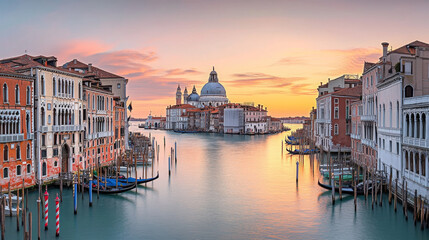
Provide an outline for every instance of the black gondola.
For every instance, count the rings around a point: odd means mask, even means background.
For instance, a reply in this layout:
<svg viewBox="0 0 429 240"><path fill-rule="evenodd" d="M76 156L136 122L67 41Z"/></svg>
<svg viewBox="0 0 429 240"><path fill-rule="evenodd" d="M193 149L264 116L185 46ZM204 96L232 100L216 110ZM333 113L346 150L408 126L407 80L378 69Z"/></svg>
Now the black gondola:
<svg viewBox="0 0 429 240"><path fill-rule="evenodd" d="M159 171L158 171L156 176L152 178L142 179L137 179L137 184L140 184L150 182L157 179L158 177L159 179ZM125 183L127 182L127 178L125 178L125 177L121 175L121 176L122 177L118 178L118 182ZM135 183L136 179L134 178L128 178L128 182L131 183Z"/></svg>
<svg viewBox="0 0 429 240"><path fill-rule="evenodd" d="M354 194L354 187L350 186L344 186L346 187L342 187L342 193L350 194ZM363 183L359 183L356 187L358 196L359 195L363 195L364 194ZM332 185L326 184L321 183L319 179L318 181L318 185L328 190L332 190ZM372 184L369 184L368 187L368 191L371 190L372 186ZM339 191L339 187L337 186L335 186L335 191Z"/></svg>
<svg viewBox="0 0 429 240"><path fill-rule="evenodd" d="M118 186L118 188L114 187L110 187L104 188L104 185L100 185L99 193L106 194L112 194L125 192L133 189L137 186L135 183L136 182L123 186ZM97 192L97 185L95 184L93 184L92 189L93 192ZM89 189L89 186L86 184L84 185L85 189Z"/></svg>

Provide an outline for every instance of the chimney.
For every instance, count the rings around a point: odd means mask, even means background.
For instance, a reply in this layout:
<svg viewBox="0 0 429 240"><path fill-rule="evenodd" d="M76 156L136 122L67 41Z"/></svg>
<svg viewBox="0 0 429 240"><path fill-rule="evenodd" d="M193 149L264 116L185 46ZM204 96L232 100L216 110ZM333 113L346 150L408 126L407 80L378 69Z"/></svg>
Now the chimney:
<svg viewBox="0 0 429 240"><path fill-rule="evenodd" d="M88 72L92 72L92 63L89 63L88 66Z"/></svg>
<svg viewBox="0 0 429 240"><path fill-rule="evenodd" d="M387 54L389 43L385 42L382 43L383 51L383 61L385 61Z"/></svg>
<svg viewBox="0 0 429 240"><path fill-rule="evenodd" d="M77 64L77 60L75 58L73 61L74 64Z"/></svg>

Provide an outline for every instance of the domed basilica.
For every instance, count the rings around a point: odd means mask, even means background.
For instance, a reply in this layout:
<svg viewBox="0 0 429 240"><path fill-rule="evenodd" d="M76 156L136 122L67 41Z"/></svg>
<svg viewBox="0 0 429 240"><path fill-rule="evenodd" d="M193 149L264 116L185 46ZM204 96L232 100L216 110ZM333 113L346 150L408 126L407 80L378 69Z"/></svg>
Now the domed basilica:
<svg viewBox="0 0 429 240"><path fill-rule="evenodd" d="M183 100L184 104L189 104L199 108L202 108L206 106L211 106L216 107L228 103L229 101L226 95L226 91L224 87L220 84L218 79L217 74L213 66L213 71L211 72L207 83L203 87L199 96L197 92L195 86L194 86L191 94L189 96L186 86L183 95ZM176 96L176 104L181 104L182 95L180 85L179 85L177 89Z"/></svg>

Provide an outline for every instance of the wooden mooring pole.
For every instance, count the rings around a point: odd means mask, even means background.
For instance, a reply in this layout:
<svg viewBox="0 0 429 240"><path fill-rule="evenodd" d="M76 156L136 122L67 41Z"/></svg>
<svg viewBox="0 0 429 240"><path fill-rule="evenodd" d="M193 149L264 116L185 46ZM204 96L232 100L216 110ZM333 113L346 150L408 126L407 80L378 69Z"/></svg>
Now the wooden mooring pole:
<svg viewBox="0 0 429 240"><path fill-rule="evenodd" d="M17 231L21 230L20 229L20 224L19 219L20 209L19 205L20 207L20 190L18 187L17 192L17 214L16 219L17 227Z"/></svg>
<svg viewBox="0 0 429 240"><path fill-rule="evenodd" d="M391 205L392 201L392 166L390 166L390 170L389 181L389 205Z"/></svg>
<svg viewBox="0 0 429 240"><path fill-rule="evenodd" d="M414 199L413 214L414 225L416 226L417 220L418 211L417 210L418 202L417 193L417 189L415 189Z"/></svg>
<svg viewBox="0 0 429 240"><path fill-rule="evenodd" d="M398 187L398 178L396 178L395 185L394 200L394 211L397 212L397 203Z"/></svg>

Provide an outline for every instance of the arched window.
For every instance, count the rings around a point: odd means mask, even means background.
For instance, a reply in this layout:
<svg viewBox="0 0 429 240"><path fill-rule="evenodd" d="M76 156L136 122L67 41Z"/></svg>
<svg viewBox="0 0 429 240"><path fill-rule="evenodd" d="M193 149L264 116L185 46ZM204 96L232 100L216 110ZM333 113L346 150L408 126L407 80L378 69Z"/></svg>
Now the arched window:
<svg viewBox="0 0 429 240"><path fill-rule="evenodd" d="M88 118L88 134L91 134L91 118Z"/></svg>
<svg viewBox="0 0 429 240"><path fill-rule="evenodd" d="M79 110L79 125L81 125L81 114L82 116L81 110Z"/></svg>
<svg viewBox="0 0 429 240"><path fill-rule="evenodd" d="M6 145L4 145L3 156L4 161L8 161L9 159L9 153L8 146Z"/></svg>
<svg viewBox="0 0 429 240"><path fill-rule="evenodd" d="M27 164L27 174L30 174L31 172L31 165L29 164Z"/></svg>
<svg viewBox="0 0 429 240"><path fill-rule="evenodd" d="M413 173L414 169L414 155L411 151L410 156L410 171L412 171Z"/></svg>
<svg viewBox="0 0 429 240"><path fill-rule="evenodd" d="M408 151L405 151L405 166L406 170L409 170L409 160Z"/></svg>
<svg viewBox="0 0 429 240"><path fill-rule="evenodd" d="M62 83L61 79L59 79L58 82L58 93L61 93Z"/></svg>
<svg viewBox="0 0 429 240"><path fill-rule="evenodd" d="M74 82L72 82L71 93L73 99L74 97Z"/></svg>
<svg viewBox="0 0 429 240"><path fill-rule="evenodd" d="M419 172L419 168L420 162L419 153L415 153L415 173L418 174L419 174L420 170Z"/></svg>
<svg viewBox="0 0 429 240"><path fill-rule="evenodd" d="M21 159L21 150L19 145L17 145L16 150L16 159L19 159L17 160Z"/></svg>
<svg viewBox="0 0 429 240"><path fill-rule="evenodd" d="M15 104L19 104L20 102L20 94L19 87L17 84L15 87Z"/></svg>
<svg viewBox="0 0 429 240"><path fill-rule="evenodd" d="M9 178L8 169L9 168L4 168L3 171L3 178L6 178L4 179Z"/></svg>
<svg viewBox="0 0 429 240"><path fill-rule="evenodd" d="M27 144L26 154L26 158L29 159L31 158L31 149L30 144Z"/></svg>
<svg viewBox="0 0 429 240"><path fill-rule="evenodd" d="M45 94L45 85L44 76L41 76L41 95L44 96Z"/></svg>
<svg viewBox="0 0 429 240"><path fill-rule="evenodd" d="M8 103L8 87L6 83L4 83L3 86L3 101L4 103Z"/></svg>
<svg viewBox="0 0 429 240"><path fill-rule="evenodd" d="M26 130L28 135L31 131L30 126L30 123L31 125L29 115L27 112L26 117Z"/></svg>
<svg viewBox="0 0 429 240"><path fill-rule="evenodd" d="M410 137L410 119L408 114L406 114L406 136L409 137Z"/></svg>
<svg viewBox="0 0 429 240"><path fill-rule="evenodd" d="M53 80L53 96L56 96L56 81L54 77Z"/></svg>
<svg viewBox="0 0 429 240"><path fill-rule="evenodd" d="M383 104L383 127L386 127L385 120L385 104Z"/></svg>
<svg viewBox="0 0 429 240"><path fill-rule="evenodd" d="M79 81L78 88L78 94L80 100L81 98L81 84Z"/></svg>
<svg viewBox="0 0 429 240"><path fill-rule="evenodd" d="M21 165L18 165L16 168L16 174L17 176L21 176Z"/></svg>
<svg viewBox="0 0 429 240"><path fill-rule="evenodd" d="M399 108L399 103L397 100L396 109L396 128L399 128L400 115Z"/></svg>
<svg viewBox="0 0 429 240"><path fill-rule="evenodd" d="M411 114L411 121L410 119L411 123L411 130L410 128L411 132L411 137L415 137L415 130L414 132L415 128L415 123L414 118L415 120L414 115L415 114Z"/></svg>
<svg viewBox="0 0 429 240"><path fill-rule="evenodd" d="M45 126L45 111L43 107L41 109L41 125L44 126Z"/></svg>
<svg viewBox="0 0 429 240"><path fill-rule="evenodd" d="M426 139L426 115L423 113L421 117L422 125L422 139Z"/></svg>
<svg viewBox="0 0 429 240"><path fill-rule="evenodd" d="M392 106L392 102L390 102L390 110L389 108L390 113L389 117L390 121L390 125L388 126L392 127L392 110L393 112Z"/></svg>
<svg viewBox="0 0 429 240"><path fill-rule="evenodd" d="M421 175L425 177L426 175L426 164L425 159L426 161L426 157L423 153L421 156L421 165L420 163L421 167Z"/></svg>
<svg viewBox="0 0 429 240"><path fill-rule="evenodd" d="M409 85L408 84L405 88L405 97L413 97L413 87Z"/></svg>
<svg viewBox="0 0 429 240"><path fill-rule="evenodd" d="M416 138L420 138L420 115L418 114L416 114Z"/></svg>
<svg viewBox="0 0 429 240"><path fill-rule="evenodd" d="M47 167L46 162L43 162L42 167L42 175L45 176L46 176L47 172Z"/></svg>
<svg viewBox="0 0 429 240"><path fill-rule="evenodd" d="M26 103L27 105L31 105L31 90L30 86L27 86L26 91Z"/></svg>
<svg viewBox="0 0 429 240"><path fill-rule="evenodd" d="M57 125L58 124L57 121L57 112L55 108L53 110L53 125Z"/></svg>

